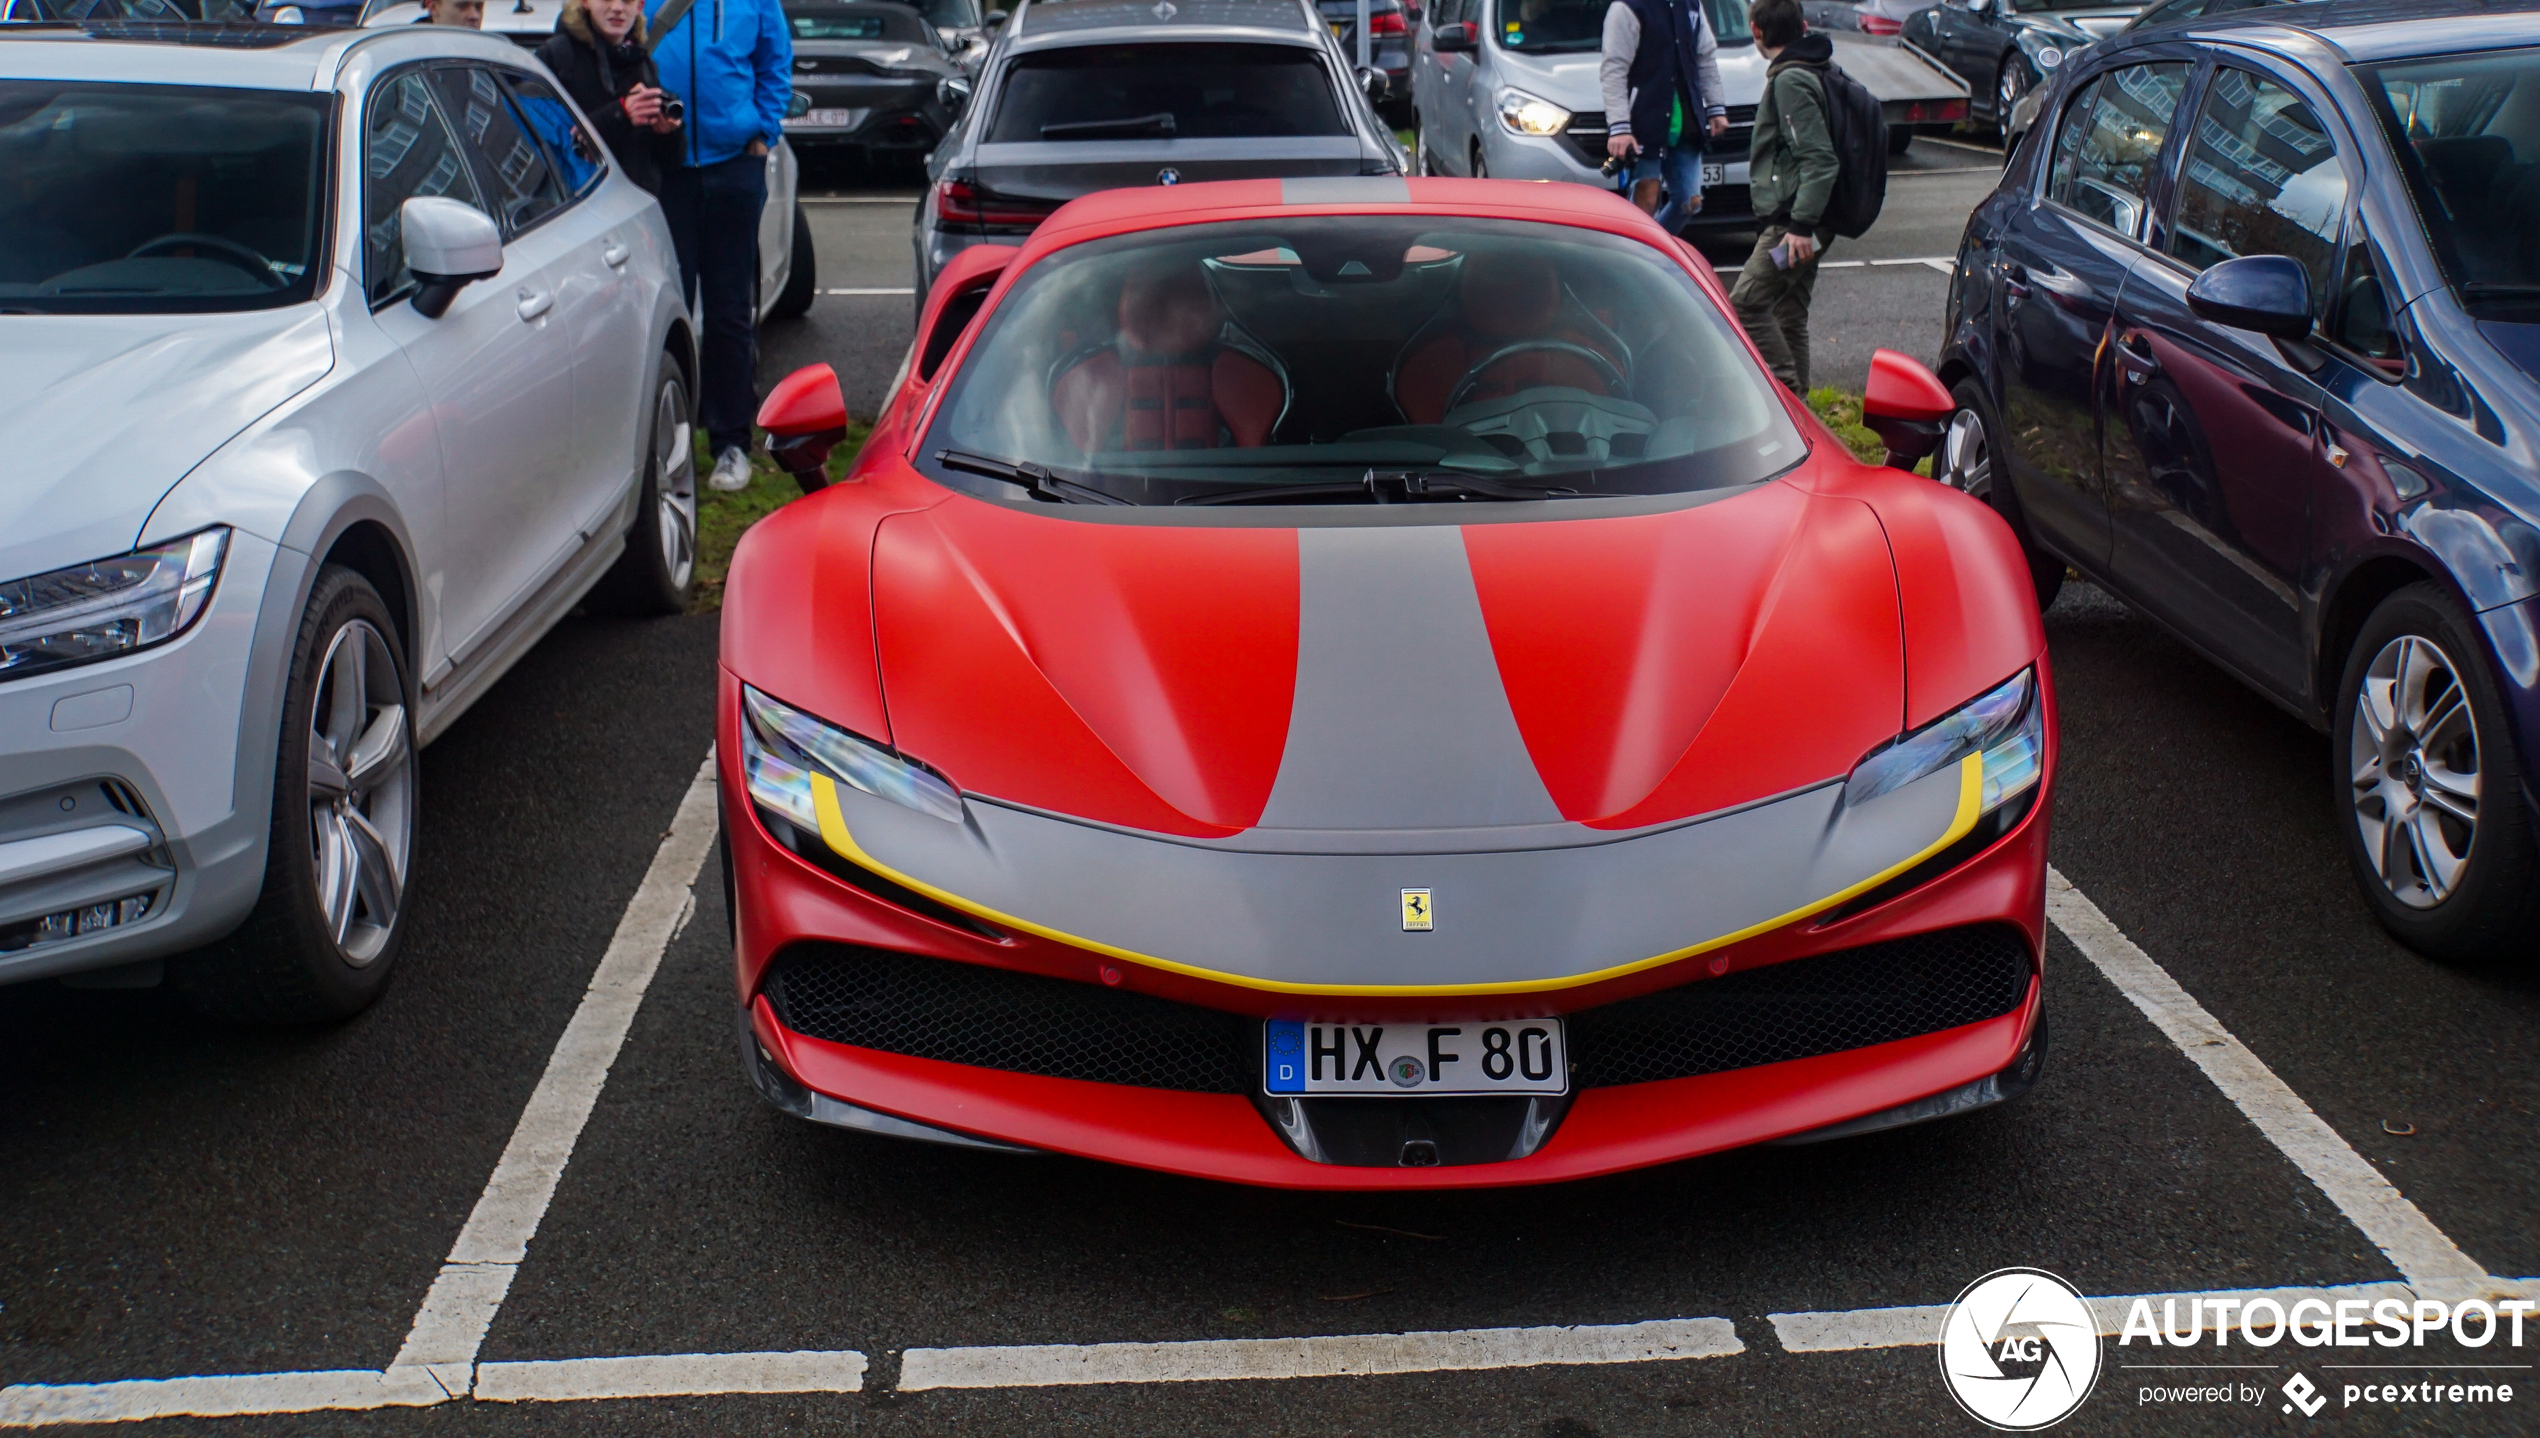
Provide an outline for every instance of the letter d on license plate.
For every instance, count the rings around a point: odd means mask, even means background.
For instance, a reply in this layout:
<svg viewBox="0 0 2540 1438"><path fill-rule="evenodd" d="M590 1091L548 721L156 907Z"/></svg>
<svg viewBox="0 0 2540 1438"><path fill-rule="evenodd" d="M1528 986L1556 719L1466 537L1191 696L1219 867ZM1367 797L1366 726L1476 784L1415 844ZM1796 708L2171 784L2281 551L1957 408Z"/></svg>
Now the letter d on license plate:
<svg viewBox="0 0 2540 1438"><path fill-rule="evenodd" d="M1264 1031L1264 1090L1272 1094L1389 1096L1503 1094L1559 1094L1568 1088L1564 1023L1559 1017L1492 1021L1347 1023L1270 1019Z"/></svg>

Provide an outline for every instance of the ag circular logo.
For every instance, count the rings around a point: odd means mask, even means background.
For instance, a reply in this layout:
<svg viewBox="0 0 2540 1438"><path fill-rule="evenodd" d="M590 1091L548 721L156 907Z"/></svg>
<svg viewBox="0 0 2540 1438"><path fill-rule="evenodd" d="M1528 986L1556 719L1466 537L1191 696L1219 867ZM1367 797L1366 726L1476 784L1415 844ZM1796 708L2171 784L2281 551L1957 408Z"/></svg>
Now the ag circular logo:
<svg viewBox="0 0 2540 1438"><path fill-rule="evenodd" d="M2079 1292L2054 1274L2031 1268L2006 1268L1983 1276L1962 1292L1944 1317L1938 1354L1945 1385L1970 1417L1998 1430L2027 1431L2047 1428L2073 1413L2089 1395L2101 1368L2101 1343L2095 1318Z"/></svg>

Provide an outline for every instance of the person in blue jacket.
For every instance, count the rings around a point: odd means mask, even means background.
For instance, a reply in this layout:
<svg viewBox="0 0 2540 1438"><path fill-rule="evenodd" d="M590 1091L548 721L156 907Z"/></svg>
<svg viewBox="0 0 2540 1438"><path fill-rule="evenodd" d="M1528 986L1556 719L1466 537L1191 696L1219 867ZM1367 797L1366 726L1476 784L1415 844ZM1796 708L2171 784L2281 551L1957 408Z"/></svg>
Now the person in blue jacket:
<svg viewBox="0 0 2540 1438"><path fill-rule="evenodd" d="M701 418L716 459L710 482L717 491L746 488L756 403L754 285L761 213L766 199L765 157L781 139L784 114L791 95L792 37L779 0L697 0L653 43L662 88L685 104L684 123L662 177L661 200L681 266L683 290L701 314ZM647 0L648 24L664 0Z"/></svg>

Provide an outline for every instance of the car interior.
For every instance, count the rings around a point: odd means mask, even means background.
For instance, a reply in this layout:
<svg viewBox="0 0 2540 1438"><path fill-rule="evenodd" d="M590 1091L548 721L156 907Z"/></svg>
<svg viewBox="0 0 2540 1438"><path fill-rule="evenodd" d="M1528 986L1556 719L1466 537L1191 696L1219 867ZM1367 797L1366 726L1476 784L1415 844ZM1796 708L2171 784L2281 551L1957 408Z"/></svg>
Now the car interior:
<svg viewBox="0 0 2540 1438"><path fill-rule="evenodd" d="M2383 67L2378 76L2400 136L2422 164L2421 176L2411 175L2421 213L2460 271L2454 278L2463 283L2525 287L2540 284L2540 250L2531 240L2540 229L2540 52L2526 50L2474 57L2454 57Z"/></svg>
<svg viewBox="0 0 2540 1438"><path fill-rule="evenodd" d="M324 97L121 83L0 80L0 253L0 310L138 310L259 308L304 300L315 290L327 114Z"/></svg>

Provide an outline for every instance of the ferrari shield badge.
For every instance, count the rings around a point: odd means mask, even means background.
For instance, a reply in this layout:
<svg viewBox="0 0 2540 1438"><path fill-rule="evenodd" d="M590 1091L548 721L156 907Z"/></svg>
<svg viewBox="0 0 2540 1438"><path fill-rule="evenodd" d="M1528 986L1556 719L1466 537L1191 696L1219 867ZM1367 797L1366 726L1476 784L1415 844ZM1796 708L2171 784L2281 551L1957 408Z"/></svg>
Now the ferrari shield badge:
<svg viewBox="0 0 2540 1438"><path fill-rule="evenodd" d="M1402 910L1402 927L1405 932L1427 932L1433 928L1433 910L1431 892L1428 888L1405 888L1400 891Z"/></svg>

